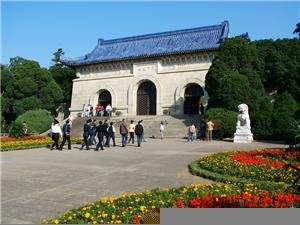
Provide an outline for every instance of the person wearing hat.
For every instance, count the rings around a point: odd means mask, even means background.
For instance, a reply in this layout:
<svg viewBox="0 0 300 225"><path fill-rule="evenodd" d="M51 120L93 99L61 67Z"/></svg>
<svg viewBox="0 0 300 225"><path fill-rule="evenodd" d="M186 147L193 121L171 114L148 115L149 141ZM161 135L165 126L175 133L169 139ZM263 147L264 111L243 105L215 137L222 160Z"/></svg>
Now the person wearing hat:
<svg viewBox="0 0 300 225"><path fill-rule="evenodd" d="M51 126L51 136L53 141L54 141L50 149L51 150L53 150L54 145L59 151L59 147L58 140L59 142L59 137L62 136L62 132L60 127L59 125L59 121L55 119L54 120Z"/></svg>
<svg viewBox="0 0 300 225"><path fill-rule="evenodd" d="M68 144L68 149L71 150L70 132L71 128L70 121L71 120L67 119L64 125L62 131L63 129L63 140L60 146L60 150L62 150L64 145L67 140Z"/></svg>

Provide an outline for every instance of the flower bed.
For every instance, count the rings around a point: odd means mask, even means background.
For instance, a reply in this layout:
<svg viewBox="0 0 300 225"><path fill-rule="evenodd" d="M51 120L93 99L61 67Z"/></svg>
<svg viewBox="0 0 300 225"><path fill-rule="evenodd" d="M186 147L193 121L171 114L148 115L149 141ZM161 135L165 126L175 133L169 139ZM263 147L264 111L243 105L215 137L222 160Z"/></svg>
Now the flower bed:
<svg viewBox="0 0 300 225"><path fill-rule="evenodd" d="M272 189L283 188L294 182L299 172L292 168L287 168L284 166L290 163L300 168L299 161L300 152L295 150L275 149L261 149L263 150L251 151L246 151L219 153L204 157L199 160L194 162L189 165L190 170L193 174L224 182L255 182L263 186L262 188Z"/></svg>
<svg viewBox="0 0 300 225"><path fill-rule="evenodd" d="M6 137L1 139L1 151L9 151L26 149L30 149L35 148L44 147L53 143L53 141L50 137L46 136L26 136L22 138L16 138ZM72 137L70 141L74 144L82 143L82 139L80 138Z"/></svg>
<svg viewBox="0 0 300 225"><path fill-rule="evenodd" d="M195 184L188 187L173 188L167 189L156 189L142 193L135 194L123 195L117 198L110 198L112 199L102 198L96 202L87 204L79 208L70 210L60 216L50 219L41 221L44 223L53 224L65 223L70 224L91 224L108 223L113 224L142 223L147 222L145 215L152 212L153 209L166 208L200 208L222 207L226 208L239 207L299 207L300 199L300 195L280 192L268 192L261 190L254 184L237 184L233 185L225 184Z"/></svg>

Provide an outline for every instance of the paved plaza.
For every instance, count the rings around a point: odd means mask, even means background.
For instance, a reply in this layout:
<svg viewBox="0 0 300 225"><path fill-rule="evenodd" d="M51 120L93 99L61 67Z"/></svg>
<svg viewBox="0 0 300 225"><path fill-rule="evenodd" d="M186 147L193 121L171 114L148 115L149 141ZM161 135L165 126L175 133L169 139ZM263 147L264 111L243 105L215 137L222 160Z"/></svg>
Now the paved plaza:
<svg viewBox="0 0 300 225"><path fill-rule="evenodd" d="M2 223L17 223L21 224L40 223L42 219L52 217L69 209L80 206L85 203L97 200L104 196L118 196L123 193L140 192L158 187L177 187L194 183L212 183L212 181L191 175L188 171L188 163L210 153L236 149L254 149L268 147L285 147L281 144L258 142L250 144L235 144L231 142L219 141L206 142L198 141L189 144L183 139L149 139L139 148L134 145L129 145L124 148L119 146L108 148L101 152L89 151L79 151L79 145L73 146L72 150L57 151L44 148L6 152L1 153L1 199Z"/></svg>

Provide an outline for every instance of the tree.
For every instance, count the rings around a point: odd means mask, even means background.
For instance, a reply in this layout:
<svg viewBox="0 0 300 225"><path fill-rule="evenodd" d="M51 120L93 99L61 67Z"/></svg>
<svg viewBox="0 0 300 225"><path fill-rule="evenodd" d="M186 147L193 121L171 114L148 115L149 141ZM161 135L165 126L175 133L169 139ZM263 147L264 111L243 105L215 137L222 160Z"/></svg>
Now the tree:
<svg viewBox="0 0 300 225"><path fill-rule="evenodd" d="M295 34L297 34L297 32L300 39L300 23L297 23L296 26L295 30L292 32Z"/></svg>
<svg viewBox="0 0 300 225"><path fill-rule="evenodd" d="M250 96L251 90L249 86L249 83L246 77L236 72L233 73L223 77L220 81L220 87L216 90L215 95L216 98L219 104L219 107L221 107L225 108L229 110L236 111L238 105L242 103L249 105L250 100Z"/></svg>
<svg viewBox="0 0 300 225"><path fill-rule="evenodd" d="M276 99L274 106L273 117L273 121L272 121L274 129L274 134L278 137L284 138L287 133L289 125L297 109L298 105L291 95L286 91Z"/></svg>
<svg viewBox="0 0 300 225"><path fill-rule="evenodd" d="M54 116L56 113L56 109L63 99L63 93L61 89L57 83L53 80L47 84L48 85L44 87L40 90L39 95L40 101L41 99L42 108L49 110Z"/></svg>
<svg viewBox="0 0 300 225"><path fill-rule="evenodd" d="M55 64L56 66L60 66L62 65L60 61L61 56L64 55L64 52L62 48L58 48L58 49L54 54L53 52L54 58L52 60Z"/></svg>

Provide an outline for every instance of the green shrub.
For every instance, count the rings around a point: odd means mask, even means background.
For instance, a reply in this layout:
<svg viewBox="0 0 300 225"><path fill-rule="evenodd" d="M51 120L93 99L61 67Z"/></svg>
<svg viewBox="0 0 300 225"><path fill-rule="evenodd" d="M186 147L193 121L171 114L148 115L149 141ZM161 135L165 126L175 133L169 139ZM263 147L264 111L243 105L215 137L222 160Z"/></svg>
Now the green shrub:
<svg viewBox="0 0 300 225"><path fill-rule="evenodd" d="M274 105L273 116L274 136L275 138L286 139L288 135L288 130L290 123L292 120L297 110L297 104L291 95L286 91L284 93L277 98Z"/></svg>
<svg viewBox="0 0 300 225"><path fill-rule="evenodd" d="M232 137L235 131L236 127L237 113L232 111L227 110L223 108L211 108L205 112L203 119L206 121L211 120L215 123L215 127L214 128L215 130L219 130L221 133L222 137Z"/></svg>
<svg viewBox="0 0 300 225"><path fill-rule="evenodd" d="M22 128L22 124L19 122L13 122L10 127L9 132L9 136L10 136L18 138L24 136L24 132Z"/></svg>
<svg viewBox="0 0 300 225"><path fill-rule="evenodd" d="M21 123L24 121L27 123L28 127L28 132L31 133L40 133L45 131L49 129L53 120L53 118L50 112L46 110L42 109L38 109L40 110L30 110L19 116L16 120L16 122Z"/></svg>

